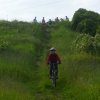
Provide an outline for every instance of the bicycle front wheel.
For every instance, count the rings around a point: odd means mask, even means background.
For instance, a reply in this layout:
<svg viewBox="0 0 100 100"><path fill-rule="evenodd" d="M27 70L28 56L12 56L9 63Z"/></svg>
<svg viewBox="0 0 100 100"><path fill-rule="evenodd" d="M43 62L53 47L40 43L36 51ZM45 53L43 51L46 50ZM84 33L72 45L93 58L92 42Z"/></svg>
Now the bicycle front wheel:
<svg viewBox="0 0 100 100"><path fill-rule="evenodd" d="M54 75L52 80L53 82L53 86L56 87L56 72L54 70Z"/></svg>

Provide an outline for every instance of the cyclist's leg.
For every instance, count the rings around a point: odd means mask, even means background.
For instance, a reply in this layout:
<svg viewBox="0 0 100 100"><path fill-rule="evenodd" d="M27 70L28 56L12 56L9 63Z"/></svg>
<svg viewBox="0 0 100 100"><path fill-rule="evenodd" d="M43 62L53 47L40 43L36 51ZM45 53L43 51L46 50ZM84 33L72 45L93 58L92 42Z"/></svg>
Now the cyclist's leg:
<svg viewBox="0 0 100 100"><path fill-rule="evenodd" d="M50 79L52 76L53 64L51 62L50 67L50 73L49 71L50 75Z"/></svg>
<svg viewBox="0 0 100 100"><path fill-rule="evenodd" d="M59 64L55 63L56 75L57 79L58 77L58 65Z"/></svg>

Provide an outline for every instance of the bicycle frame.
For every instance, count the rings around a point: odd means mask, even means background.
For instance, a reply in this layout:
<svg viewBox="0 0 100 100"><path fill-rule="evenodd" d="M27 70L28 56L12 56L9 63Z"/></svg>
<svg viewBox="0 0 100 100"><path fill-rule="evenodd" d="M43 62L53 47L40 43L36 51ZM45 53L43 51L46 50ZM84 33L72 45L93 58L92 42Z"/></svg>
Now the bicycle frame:
<svg viewBox="0 0 100 100"><path fill-rule="evenodd" d="M56 72L57 74L56 70L57 72L55 65L56 64L53 64L52 75L52 82L54 87L56 87L56 75L57 77Z"/></svg>

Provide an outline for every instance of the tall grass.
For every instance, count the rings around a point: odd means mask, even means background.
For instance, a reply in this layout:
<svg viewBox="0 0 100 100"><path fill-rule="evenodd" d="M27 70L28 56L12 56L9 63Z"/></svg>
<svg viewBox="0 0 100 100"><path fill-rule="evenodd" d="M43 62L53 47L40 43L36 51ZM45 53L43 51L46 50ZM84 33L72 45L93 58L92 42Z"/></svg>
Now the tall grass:
<svg viewBox="0 0 100 100"><path fill-rule="evenodd" d="M54 25L54 26L49 28L38 23L37 24L31 23L19 22L15 21L13 22L2 22L0 25L0 40L3 39L0 42L0 46L2 44L0 48L0 100L99 100L100 98L99 93L100 95L100 77L99 79L100 73L99 74L100 66L100 57L95 55L91 55L86 53L74 53L74 51L72 48L73 42L79 34L79 33L71 31L70 28L70 23L68 22L59 22ZM57 82L57 87L53 89L51 81L49 78L49 67L46 63L48 51L48 48L52 46L55 47L57 50L58 55L61 57L62 64L60 65L59 66L59 78Z"/></svg>
<svg viewBox="0 0 100 100"><path fill-rule="evenodd" d="M37 83L38 79L38 75L37 71L38 69L37 62L39 62L40 56L42 52L41 45L44 44L44 41L42 41L43 36L41 29L41 24L38 23L34 25L34 23L30 23L14 21L14 22L1 21L0 24L0 40L3 40L1 41L0 42L0 79L0 100L32 100L34 99L34 95L31 95L31 90L33 94L34 93Z"/></svg>
<svg viewBox="0 0 100 100"><path fill-rule="evenodd" d="M99 74L100 66L100 57L89 55L91 54L83 53L79 53L75 54L73 49L72 51L71 47L74 40L75 40L79 33L72 32L69 28L65 27L64 24L60 23L63 24L56 29L52 29L52 37L51 41L52 41L51 45L55 47L57 49L57 53L61 56L62 62L62 63L59 67L59 81L61 81L63 85L62 87L61 84L58 83L59 89L60 92L60 88L62 92L61 92L63 99L74 100L99 100L100 98L99 93L100 95L100 85L99 87L100 81L100 77L99 79L100 73Z"/></svg>
<svg viewBox="0 0 100 100"><path fill-rule="evenodd" d="M99 100L100 98L99 93L100 95L100 85L99 87L100 81L100 77L99 79L100 73L99 74L100 66L100 57L98 57L98 56L85 53L74 53L74 50L72 50L73 41L74 41L79 34L80 33L78 33L71 31L67 25L69 24L67 23L61 23L61 22L57 24L54 29L54 27L49 30L51 35L51 38L49 43L48 46L49 47L53 46L54 47L57 49L57 52L61 58L63 64L59 65L59 78L57 82L57 87L55 88L52 87L52 83L50 79L49 81L49 67L50 66L46 65L46 59L48 50L46 48L44 51L43 59L41 60L40 67L38 71L39 73L38 73L40 81L39 82L38 87L35 92L36 96L35 97L36 100L42 100L40 99L47 100L69 100Z"/></svg>

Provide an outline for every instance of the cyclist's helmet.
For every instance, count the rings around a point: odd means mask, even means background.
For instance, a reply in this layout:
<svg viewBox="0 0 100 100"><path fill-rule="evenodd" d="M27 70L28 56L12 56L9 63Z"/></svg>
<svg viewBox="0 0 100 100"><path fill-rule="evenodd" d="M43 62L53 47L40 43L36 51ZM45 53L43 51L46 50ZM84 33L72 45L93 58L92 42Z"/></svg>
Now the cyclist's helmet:
<svg viewBox="0 0 100 100"><path fill-rule="evenodd" d="M56 51L57 50L53 47L48 50L52 51Z"/></svg>

